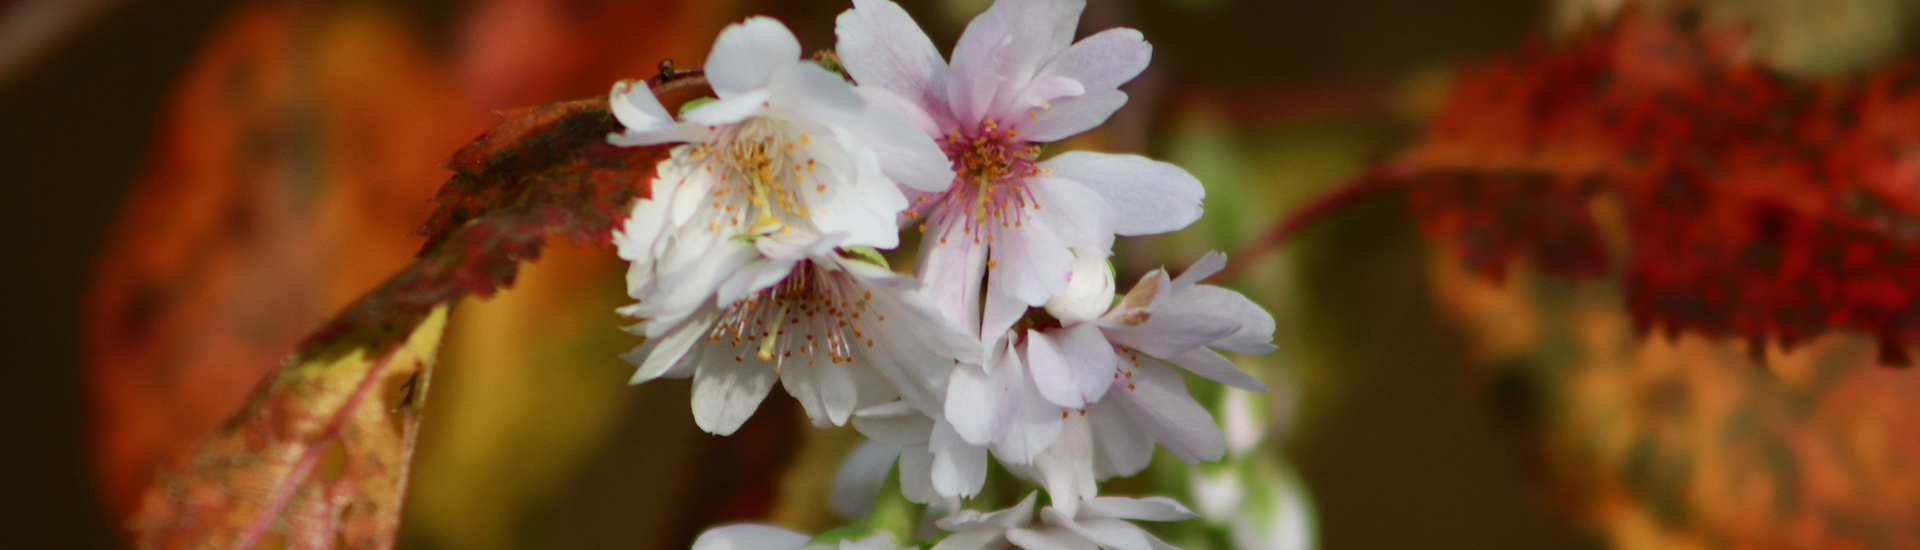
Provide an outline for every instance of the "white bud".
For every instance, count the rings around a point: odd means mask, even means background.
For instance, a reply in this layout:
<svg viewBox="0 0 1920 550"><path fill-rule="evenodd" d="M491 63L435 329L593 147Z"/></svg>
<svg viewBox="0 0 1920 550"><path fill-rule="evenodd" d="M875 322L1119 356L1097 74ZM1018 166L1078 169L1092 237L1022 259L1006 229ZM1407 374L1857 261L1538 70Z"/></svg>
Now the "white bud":
<svg viewBox="0 0 1920 550"><path fill-rule="evenodd" d="M1067 287L1058 295L1047 301L1044 306L1045 310L1064 324L1072 324L1093 319L1106 312L1112 304L1115 296L1115 275L1105 255L1075 250L1076 255Z"/></svg>

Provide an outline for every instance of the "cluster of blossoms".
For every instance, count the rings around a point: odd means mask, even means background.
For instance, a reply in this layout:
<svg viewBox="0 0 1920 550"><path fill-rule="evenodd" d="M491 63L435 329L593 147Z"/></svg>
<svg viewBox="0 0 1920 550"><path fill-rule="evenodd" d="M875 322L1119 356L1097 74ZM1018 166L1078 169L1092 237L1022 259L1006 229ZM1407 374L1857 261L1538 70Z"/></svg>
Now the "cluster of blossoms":
<svg viewBox="0 0 1920 550"><path fill-rule="evenodd" d="M851 425L872 439L851 458L843 484L877 490L892 471L904 496L944 515L927 526L936 548L1160 548L1168 545L1130 522L1180 520L1194 515L1173 499L1099 496L1098 481L1142 471L1159 445L1188 462L1219 459L1226 443L1211 415L1189 393L1179 369L1240 388L1265 389L1217 351L1271 352L1272 317L1241 294L1200 282L1221 268L1225 258L1210 253L1176 277L1157 269L1118 298L1109 258L1115 237L1176 231L1200 217L1203 187L1178 166L1132 155L1069 152L1042 158L1040 146L1099 126L1128 99L1117 87L1144 71L1152 50L1136 30L1114 28L1073 42L1083 0L1000 0L966 27L948 62L903 9L888 0L857 0L836 22L841 73L805 59L794 35L774 19L752 18L723 30L703 67L716 97L672 116L644 85L622 83L611 92L612 108L625 130L608 138L622 146L674 144L651 189L615 237L635 303L620 310L646 340L626 357L638 367L631 381L691 377L693 414L701 429L724 436L742 425L778 381L817 426ZM737 525L708 531L695 548L894 548L885 537L823 542L769 526ZM963 508L988 478L988 457L1043 488L1049 504L1035 513L1037 491L1007 510L983 512ZM914 276L894 273L876 250L899 247L903 228L920 233Z"/></svg>

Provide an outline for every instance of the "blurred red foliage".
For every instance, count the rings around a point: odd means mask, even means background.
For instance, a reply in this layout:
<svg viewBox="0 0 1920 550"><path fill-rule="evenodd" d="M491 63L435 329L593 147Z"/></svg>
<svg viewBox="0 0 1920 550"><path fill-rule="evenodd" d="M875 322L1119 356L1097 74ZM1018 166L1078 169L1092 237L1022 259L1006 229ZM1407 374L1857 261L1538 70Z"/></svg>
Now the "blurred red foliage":
<svg viewBox="0 0 1920 550"><path fill-rule="evenodd" d="M1877 336L1883 364L1905 365L1908 345L1920 338L1920 146L1920 72L1905 63L1866 77L1800 81L1773 74L1743 58L1740 33L1702 27L1697 18L1630 12L1613 24L1563 44L1530 46L1524 53L1465 73L1426 136L1398 165L1408 174L1415 213L1426 233L1460 249L1476 270L1495 276L1515 258L1530 257L1550 272L1572 276L1604 275L1609 264L1592 207L1597 194L1620 201L1625 230L1621 262L1629 306L1637 328L1747 339L1758 352L1770 339L1787 347L1839 328Z"/></svg>

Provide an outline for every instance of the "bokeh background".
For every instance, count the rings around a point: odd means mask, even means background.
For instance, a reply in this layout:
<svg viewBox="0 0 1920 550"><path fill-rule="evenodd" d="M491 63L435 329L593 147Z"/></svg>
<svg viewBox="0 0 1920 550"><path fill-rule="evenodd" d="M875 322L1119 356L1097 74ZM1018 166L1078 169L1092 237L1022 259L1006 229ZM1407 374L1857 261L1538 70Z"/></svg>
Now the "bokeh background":
<svg viewBox="0 0 1920 550"><path fill-rule="evenodd" d="M720 26L749 14L771 14L795 29L808 49L829 49L840 2L747 0L197 1L0 1L0 188L6 197L6 355L0 371L0 548L117 548L155 465L180 459L304 333L409 260L448 154L498 120L493 111L603 94L615 79L651 76L663 58L696 67ZM1757 369L1741 344L1697 338L1642 340L1630 330L1616 283L1563 281L1518 270L1499 284L1474 276L1420 236L1403 200L1387 194L1332 213L1231 281L1280 317L1280 353L1243 363L1275 386L1253 406L1266 436L1244 453L1307 498L1311 537L1320 548L1826 547L1820 533L1887 530L1861 547L1913 547L1920 466L1884 457L1920 457L1915 373L1871 367L1871 342L1843 334ZM829 526L826 482L854 435L801 429L791 403L774 397L736 438L709 437L692 426L683 380L626 387L627 367L616 357L637 339L617 330L623 267L608 250L556 244L507 293L459 306L440 363L401 539L402 548L681 548L711 522L769 517L791 526ZM1093 0L1080 32L1130 25L1156 45L1154 67L1127 88L1133 101L1102 129L1065 146L1148 153L1186 166L1209 185L1207 218L1180 234L1120 243L1122 281L1160 265L1183 266L1209 249L1239 250L1299 204L1410 145L1439 105L1457 68L1575 26L1600 1L1484 0ZM1764 62L1809 75L1875 65L1909 48L1904 0L1767 1L1742 14L1772 31ZM949 44L985 0L905 0L939 44ZM1792 538L1768 530L1813 521Z"/></svg>

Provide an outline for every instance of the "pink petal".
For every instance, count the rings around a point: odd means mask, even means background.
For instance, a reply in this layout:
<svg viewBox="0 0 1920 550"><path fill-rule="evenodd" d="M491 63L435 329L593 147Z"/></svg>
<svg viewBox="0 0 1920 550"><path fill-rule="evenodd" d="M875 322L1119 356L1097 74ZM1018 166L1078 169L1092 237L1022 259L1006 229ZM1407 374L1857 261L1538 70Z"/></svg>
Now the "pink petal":
<svg viewBox="0 0 1920 550"><path fill-rule="evenodd" d="M1055 156L1044 163L1056 176L1081 182L1105 198L1113 213L1113 231L1121 235L1141 235L1167 232L1183 228L1199 218L1205 191L1200 182L1185 170L1175 165L1138 156L1075 151Z"/></svg>
<svg viewBox="0 0 1920 550"><path fill-rule="evenodd" d="M1141 366L1134 371L1134 376L1125 381L1129 389L1117 390L1113 397L1129 407L1140 428L1178 457L1190 463L1216 460L1223 456L1225 449L1224 437L1211 415L1188 394L1184 381L1178 373L1158 360L1143 357Z"/></svg>
<svg viewBox="0 0 1920 550"><path fill-rule="evenodd" d="M1019 127L1022 137L1035 142L1052 142L1085 132L1103 123L1128 100L1127 94L1116 90L1102 90L1091 92L1075 97L1058 100L1040 111L1037 116Z"/></svg>
<svg viewBox="0 0 1920 550"><path fill-rule="evenodd" d="M1138 30L1115 27L1084 38L1067 48L1040 71L1041 76L1063 76L1080 82L1088 92L1114 89L1137 76L1148 66L1153 50Z"/></svg>
<svg viewBox="0 0 1920 550"><path fill-rule="evenodd" d="M983 278L986 270L987 247L961 235L957 228L939 223L931 224L922 241L916 276L926 285L923 292L938 310L963 327L973 330L980 326L980 302ZM938 237L950 232L957 236L942 244Z"/></svg>
<svg viewBox="0 0 1920 550"><path fill-rule="evenodd" d="M947 100L947 64L929 38L902 8L889 0L854 0L854 8L841 14L836 21L837 53L848 72L861 86L885 90L927 111L944 110Z"/></svg>

